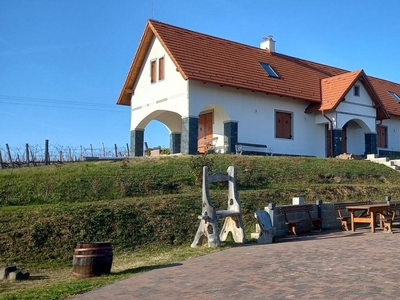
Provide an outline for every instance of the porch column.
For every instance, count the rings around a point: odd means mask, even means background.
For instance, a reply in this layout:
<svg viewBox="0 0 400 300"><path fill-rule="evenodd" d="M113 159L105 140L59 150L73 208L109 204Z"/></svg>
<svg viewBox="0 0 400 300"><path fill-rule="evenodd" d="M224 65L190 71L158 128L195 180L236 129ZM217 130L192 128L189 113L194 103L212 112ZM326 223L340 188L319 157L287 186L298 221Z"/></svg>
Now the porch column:
<svg viewBox="0 0 400 300"><path fill-rule="evenodd" d="M370 154L377 154L377 150L376 133L366 133L365 136L365 155Z"/></svg>
<svg viewBox="0 0 400 300"><path fill-rule="evenodd" d="M236 153L236 151L235 146L238 141L238 122L236 121L227 121L225 122L224 123L224 145L226 145L226 153L230 154L231 153Z"/></svg>
<svg viewBox="0 0 400 300"><path fill-rule="evenodd" d="M181 144L181 153L184 154L197 154L198 121L198 117L188 117L182 119L182 123Z"/></svg>
<svg viewBox="0 0 400 300"><path fill-rule="evenodd" d="M138 129L140 130L135 130L131 131L131 148L130 150L133 156L137 157L138 156L143 156L144 135L144 130L142 130Z"/></svg>
<svg viewBox="0 0 400 300"><path fill-rule="evenodd" d="M335 157L341 154L342 152L342 130L340 129L333 129L332 131L333 139L332 137L333 147L333 157Z"/></svg>
<svg viewBox="0 0 400 300"><path fill-rule="evenodd" d="M171 133L170 136L170 146L171 154L180 153L181 147L181 134L179 133Z"/></svg>

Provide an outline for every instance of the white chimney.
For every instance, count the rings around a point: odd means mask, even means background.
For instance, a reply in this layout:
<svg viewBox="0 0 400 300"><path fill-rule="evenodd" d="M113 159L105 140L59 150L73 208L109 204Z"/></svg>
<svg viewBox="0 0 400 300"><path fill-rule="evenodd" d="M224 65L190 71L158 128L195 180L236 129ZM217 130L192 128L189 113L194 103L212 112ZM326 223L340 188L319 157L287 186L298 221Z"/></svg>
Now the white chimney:
<svg viewBox="0 0 400 300"><path fill-rule="evenodd" d="M267 49L272 52L275 52L275 42L272 35L268 35L268 37L264 37L261 43L260 44L260 48L263 49Z"/></svg>

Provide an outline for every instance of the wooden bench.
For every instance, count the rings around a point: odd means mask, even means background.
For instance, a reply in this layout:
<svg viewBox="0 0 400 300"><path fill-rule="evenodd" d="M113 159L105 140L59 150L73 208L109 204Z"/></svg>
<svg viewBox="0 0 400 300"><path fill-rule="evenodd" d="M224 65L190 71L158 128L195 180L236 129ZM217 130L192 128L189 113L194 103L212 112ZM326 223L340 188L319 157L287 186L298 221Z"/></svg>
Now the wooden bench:
<svg viewBox="0 0 400 300"><path fill-rule="evenodd" d="M239 142L235 144L236 154L240 155L245 154L260 154L267 155L267 145L262 144L244 143Z"/></svg>
<svg viewBox="0 0 400 300"><path fill-rule="evenodd" d="M398 221L400 221L400 203L391 203L389 209L385 215L380 215L380 224L384 229L384 233L393 233L392 230L392 226L393 222Z"/></svg>
<svg viewBox="0 0 400 300"><path fill-rule="evenodd" d="M334 208L337 212L337 219L341 221L341 229L346 231L350 231L349 227L348 226L348 222L351 218L350 214L346 211L346 206L357 205L362 205L371 204L371 200L366 200L368 201L350 202L334 203Z"/></svg>
<svg viewBox="0 0 400 300"><path fill-rule="evenodd" d="M322 231L321 223L323 218L317 217L311 217L311 213L314 209L314 204L305 204L303 205L297 205L281 206L280 209L281 214L283 214L285 219L285 224L288 226L289 234L297 235L298 231L298 227L302 227L303 231L305 228L307 231L312 229ZM288 218L288 215L295 215L295 219Z"/></svg>
<svg viewBox="0 0 400 300"><path fill-rule="evenodd" d="M227 175L219 172L209 176L208 173L208 167L204 165L203 170L202 197L202 214L197 217L200 221L194 240L191 245L191 247L201 246L204 238L208 238L208 247L215 247L220 246L220 241L225 241L230 231L233 238L236 243L242 243L246 242L245 236L244 225L242 217L241 205L238 196L236 185L236 169L233 165L227 168ZM220 182L223 181L228 181L228 204L226 210L216 210L211 200L209 189L209 182ZM219 230L217 220L224 218L225 220L221 232Z"/></svg>

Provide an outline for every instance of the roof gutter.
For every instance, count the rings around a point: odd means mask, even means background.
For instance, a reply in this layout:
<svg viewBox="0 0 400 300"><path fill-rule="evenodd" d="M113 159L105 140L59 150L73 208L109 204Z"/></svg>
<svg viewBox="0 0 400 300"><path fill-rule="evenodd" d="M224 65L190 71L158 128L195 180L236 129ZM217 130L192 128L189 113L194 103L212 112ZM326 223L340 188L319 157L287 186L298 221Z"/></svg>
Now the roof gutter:
<svg viewBox="0 0 400 300"><path fill-rule="evenodd" d="M330 135L330 154L332 158L333 156L333 123L332 119L331 119L327 116L326 115L324 110L322 110L322 115L329 121L330 127L329 125Z"/></svg>

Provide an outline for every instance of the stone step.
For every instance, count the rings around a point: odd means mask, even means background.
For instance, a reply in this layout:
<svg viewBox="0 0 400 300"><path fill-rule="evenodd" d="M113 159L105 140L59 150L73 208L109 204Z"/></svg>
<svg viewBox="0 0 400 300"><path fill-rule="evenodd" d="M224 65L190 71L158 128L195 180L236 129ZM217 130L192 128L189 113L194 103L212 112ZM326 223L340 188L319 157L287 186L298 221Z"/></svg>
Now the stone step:
<svg viewBox="0 0 400 300"><path fill-rule="evenodd" d="M395 166L395 165L394 161L390 160L382 163L383 164L390 167Z"/></svg>
<svg viewBox="0 0 400 300"><path fill-rule="evenodd" d="M367 160L372 160L379 157L378 156L377 154L376 154L367 154Z"/></svg>
<svg viewBox="0 0 400 300"><path fill-rule="evenodd" d="M387 157L377 157L377 155L375 154L368 154L366 160L368 160L375 163L383 164L395 170L400 170L400 159L393 160L389 160L389 158Z"/></svg>

